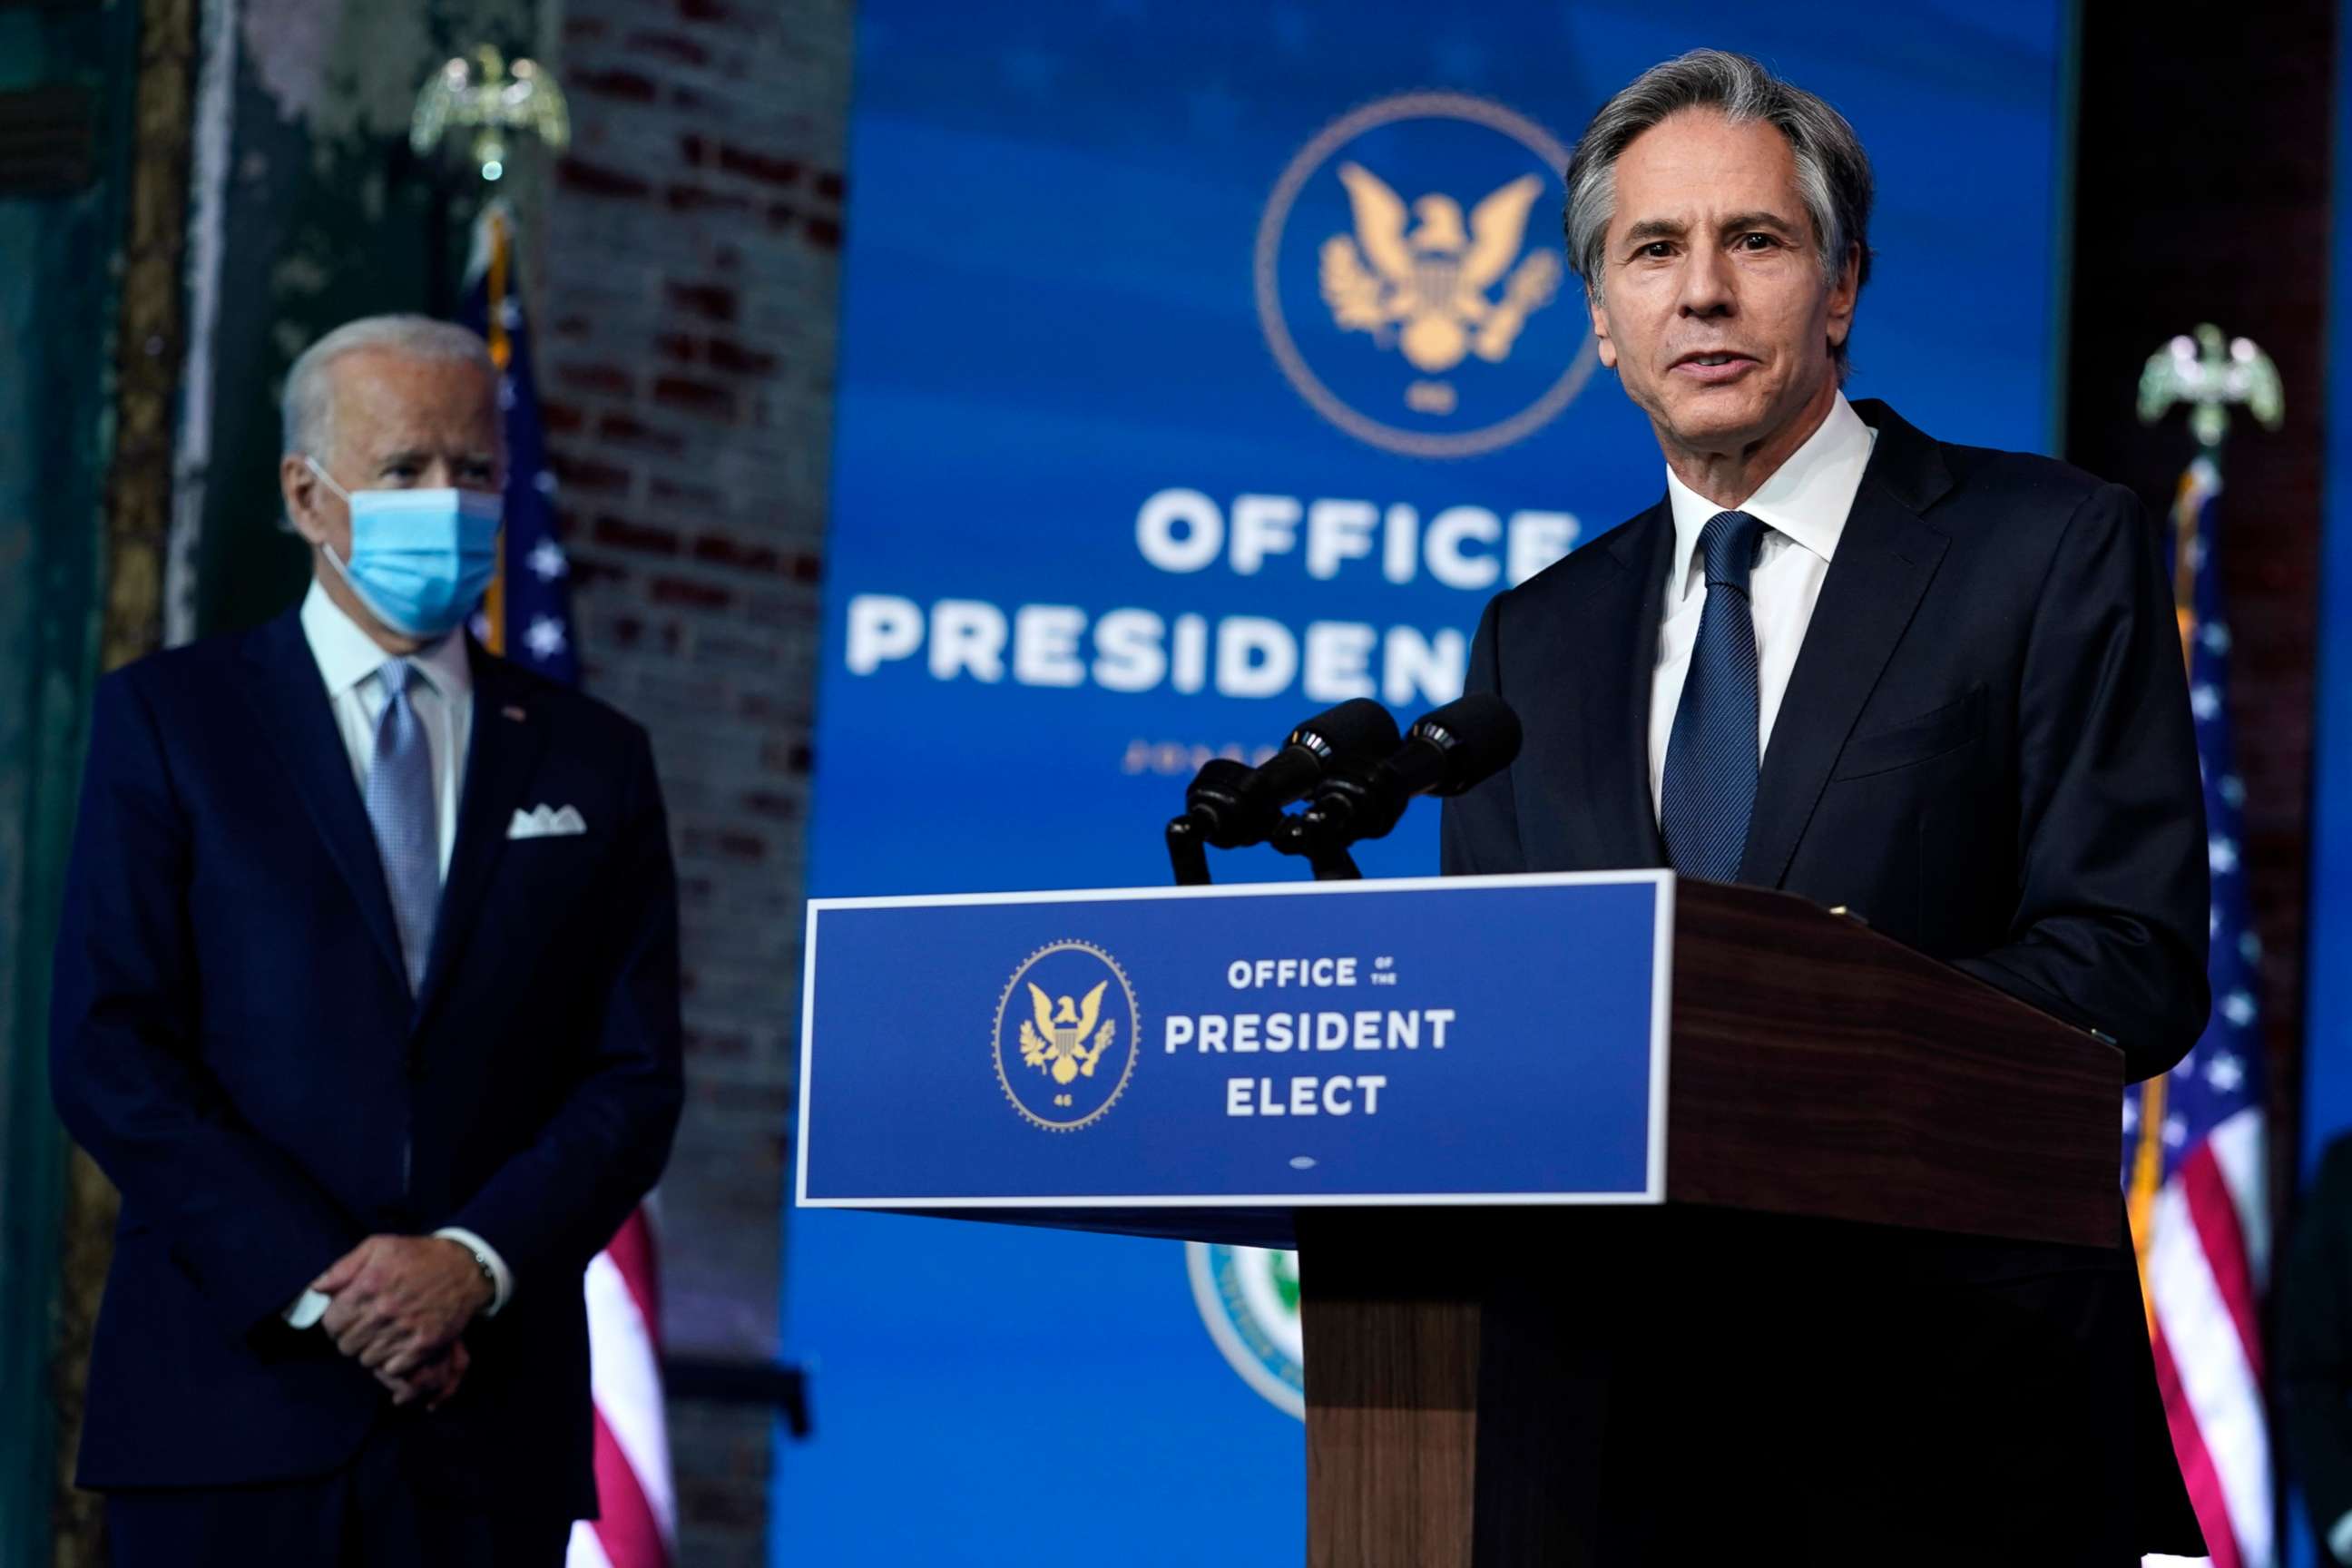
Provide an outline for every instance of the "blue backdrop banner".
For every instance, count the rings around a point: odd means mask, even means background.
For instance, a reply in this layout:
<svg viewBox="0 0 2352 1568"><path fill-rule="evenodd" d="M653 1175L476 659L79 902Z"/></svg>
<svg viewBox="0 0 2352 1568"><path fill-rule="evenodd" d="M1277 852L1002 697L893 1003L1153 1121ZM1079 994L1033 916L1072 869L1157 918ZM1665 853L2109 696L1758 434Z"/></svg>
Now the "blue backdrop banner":
<svg viewBox="0 0 2352 1568"><path fill-rule="evenodd" d="M2352 92L2337 91L2334 102L2328 341L2330 376L2326 414L2326 475L2313 770L2304 1065L2300 1174L2311 1178L2327 1144L2352 1131L2352 966L2328 961L2352 944L2352 399L2341 384L2342 369L2352 351ZM2299 1495L2289 1501L2286 1561L2294 1568L2310 1568L2329 1559L2311 1529ZM2336 79L2352 82L2352 7L2337 7Z"/></svg>
<svg viewBox="0 0 2352 1568"><path fill-rule="evenodd" d="M1591 110L1644 67L1701 44L1745 49L1843 109L1870 147L1880 180L1875 274L1858 311L1853 384L1943 439L2043 449L2053 411L2053 300L2060 296L2064 8L2056 2L1896 7L1833 0L1790 14L1727 4L1433 6L1385 0L1181 8L1150 0L1042 0L1017 7L863 0L859 11L810 890L835 897L1154 883L1167 877L1158 832L1198 764L1218 753L1255 760L1302 716L1349 697L1375 696L1409 716L1455 694L1483 602L1659 498L1664 482L1650 427L1597 363L1586 308L1560 258L1559 166ZM778 1452L772 1538L777 1563L1296 1563L1303 1551L1303 1437L1296 1417L1296 1275L1286 1259L925 1220L804 1210L788 1218L783 1341L813 1371L816 1434ZM1433 811L1360 857L1372 876L1434 870ZM1219 862L1221 879L1280 879L1301 871L1262 850Z"/></svg>

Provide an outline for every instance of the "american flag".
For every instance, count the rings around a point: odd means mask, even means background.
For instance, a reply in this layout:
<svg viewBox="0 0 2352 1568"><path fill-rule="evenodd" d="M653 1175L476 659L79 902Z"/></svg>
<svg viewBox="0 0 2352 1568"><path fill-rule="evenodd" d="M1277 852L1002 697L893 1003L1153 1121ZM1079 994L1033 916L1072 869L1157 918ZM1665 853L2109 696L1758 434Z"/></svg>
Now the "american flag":
<svg viewBox="0 0 2352 1568"><path fill-rule="evenodd" d="M2209 832L2211 1017L2194 1048L2170 1073L2127 1089L2123 1111L2124 1175L2157 1368L2175 1450L2216 1568L2271 1568L2276 1559L2259 1306L2266 1280L2270 1240L2257 972L2261 948L2252 927L2242 855L2243 784L2235 769L2227 704L2230 628L2224 612L2212 524L2222 483L2215 462L2200 456L2182 476L2173 513L2176 595L2199 751Z"/></svg>
<svg viewBox="0 0 2352 1568"><path fill-rule="evenodd" d="M660 1342L657 1277L650 1208L641 1206L591 1264L585 1279L594 1407L593 1459L600 1518L574 1524L567 1568L667 1568L676 1558L676 1515L657 1346ZM477 224L468 288L458 319L484 336L501 372L499 390L509 464L501 567L475 626L485 646L556 680L576 684L579 668L570 632L567 563L557 536L553 476L549 469L521 296L514 268L512 216L503 204L492 203Z"/></svg>

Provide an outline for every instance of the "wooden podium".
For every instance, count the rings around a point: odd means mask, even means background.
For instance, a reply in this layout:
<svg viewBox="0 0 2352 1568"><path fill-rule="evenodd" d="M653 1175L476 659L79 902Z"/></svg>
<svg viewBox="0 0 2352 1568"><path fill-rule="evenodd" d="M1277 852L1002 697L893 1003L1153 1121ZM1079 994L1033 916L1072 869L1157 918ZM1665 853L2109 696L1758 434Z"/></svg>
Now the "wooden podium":
<svg viewBox="0 0 2352 1568"><path fill-rule="evenodd" d="M1944 1232L2107 1248L2119 1239L2114 1156L2122 1058L2114 1047L1843 917L1781 893L1684 881L1675 901L1665 1205L1663 1209L1514 1212L1301 1211L1297 1217L1306 1331L1310 1563L1317 1568L1579 1568L1610 1563L1606 1490L1611 1472L1673 1461L1665 1452L1608 1455L1597 1387L1629 1372L1624 1361L1681 1353L1670 1332L1640 1338L1640 1319L1675 1288L1674 1259L1730 1246L1818 1280L1851 1280L1908 1233Z"/></svg>
<svg viewBox="0 0 2352 1568"><path fill-rule="evenodd" d="M1299 1248L1305 1333L1309 1561L1318 1568L1584 1568L1629 1560L1627 1488L1731 1503L1777 1427L1769 1401L1795 1404L1916 1347L1893 1337L1909 1304L1886 1291L1931 1250L2004 1241L2111 1251L2121 1238L2114 1161L2123 1063L2114 1047L1838 914L1775 891L1680 881L1664 872L817 902L811 910L798 1202ZM1370 987L1347 1003L1447 1003L1451 1046L1361 1058L1326 1040L1286 1057L1199 1055L1207 1009L1255 1005L1268 968L1249 954L1357 952ZM1383 1068L1381 1114L1303 1117L1333 1068ZM1047 1000L1093 985L1080 1029L1087 1076L1043 1070L1060 1046ZM1312 1067L1285 1121L1243 1112L1282 1104L1277 1083L1229 1076ZM1730 1549L1765 1532L1748 1517L1717 1532ZM979 1042L995 1002L993 1077Z"/></svg>

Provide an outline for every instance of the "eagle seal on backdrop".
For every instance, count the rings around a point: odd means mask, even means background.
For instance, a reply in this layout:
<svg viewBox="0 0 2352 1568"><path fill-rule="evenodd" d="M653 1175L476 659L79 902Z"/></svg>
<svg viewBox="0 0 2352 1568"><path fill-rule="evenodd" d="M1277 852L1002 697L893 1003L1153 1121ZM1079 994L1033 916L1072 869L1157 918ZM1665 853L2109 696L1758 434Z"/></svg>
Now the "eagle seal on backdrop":
<svg viewBox="0 0 2352 1568"><path fill-rule="evenodd" d="M1544 187L1533 174L1514 179L1480 200L1465 219L1460 202L1444 194L1425 194L1408 205L1384 181L1352 161L1338 167L1354 217L1354 233L1331 236L1320 249L1323 296L1341 329L1368 331L1381 348L1395 346L1418 371L1433 374L1451 369L1472 353L1492 363L1506 359L1529 316L1550 302L1557 291L1562 264L1548 248L1522 256L1529 211ZM1489 297L1499 281L1501 298Z"/></svg>

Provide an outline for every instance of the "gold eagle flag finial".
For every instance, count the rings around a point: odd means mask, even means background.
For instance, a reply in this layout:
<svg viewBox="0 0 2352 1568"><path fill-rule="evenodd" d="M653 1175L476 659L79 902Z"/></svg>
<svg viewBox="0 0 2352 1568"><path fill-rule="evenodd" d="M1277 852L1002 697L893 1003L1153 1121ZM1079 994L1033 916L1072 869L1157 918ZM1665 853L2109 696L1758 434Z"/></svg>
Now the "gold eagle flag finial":
<svg viewBox="0 0 2352 1568"><path fill-rule="evenodd" d="M1053 998L1033 982L1025 983L1033 1005L1033 1018L1021 1023L1019 1040L1024 1064L1047 1071L1056 1084L1067 1085L1082 1075L1091 1078L1101 1055L1115 1040L1116 1020L1104 1020L1096 1027L1108 980L1097 983L1079 1002L1069 995Z"/></svg>
<svg viewBox="0 0 2352 1568"><path fill-rule="evenodd" d="M1506 360L1529 316L1551 301L1562 275L1560 260L1546 248L1521 257L1529 213L1544 186L1533 174L1508 182L1476 203L1465 219L1459 202L1446 194L1425 194L1409 205L1372 172L1350 161L1336 171L1349 195L1355 231L1328 237L1320 249L1320 281L1324 298L1340 329L1370 332L1381 348L1396 347L1417 371L1433 375L1453 369L1472 354L1491 363Z"/></svg>
<svg viewBox="0 0 2352 1568"><path fill-rule="evenodd" d="M2283 386L2273 362L2250 340L2242 337L2226 340L2219 328L2208 322L2173 339L2147 361L2138 384L2138 414L2142 423L2155 424L2177 403L2189 404L2191 434L2208 455L2218 452L2228 436L2230 408L2245 405L2263 428L2276 430L2284 421Z"/></svg>
<svg viewBox="0 0 2352 1568"><path fill-rule="evenodd" d="M2179 481L2171 517L2176 611L2185 660L2197 630L2194 588L2206 542L2201 538L2206 503L2221 490L2221 452L2230 431L2230 409L2244 405L2264 429L2277 430L2284 422L2284 388L2273 361L2248 338L2227 339L2217 326L2204 322L2190 334L2177 336L2147 360L2138 384L2137 411L2143 424L2155 424L2177 403L2189 405L2189 426L2200 450Z"/></svg>
<svg viewBox="0 0 2352 1568"><path fill-rule="evenodd" d="M552 73L528 58L509 63L496 47L483 44L468 57L453 58L438 68L420 91L411 121L410 143L418 155L429 155L450 131L464 128L476 132L469 153L483 179L493 182L501 178L510 159L507 142L512 132L536 136L559 154L570 145L570 121L565 98Z"/></svg>

